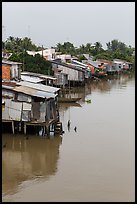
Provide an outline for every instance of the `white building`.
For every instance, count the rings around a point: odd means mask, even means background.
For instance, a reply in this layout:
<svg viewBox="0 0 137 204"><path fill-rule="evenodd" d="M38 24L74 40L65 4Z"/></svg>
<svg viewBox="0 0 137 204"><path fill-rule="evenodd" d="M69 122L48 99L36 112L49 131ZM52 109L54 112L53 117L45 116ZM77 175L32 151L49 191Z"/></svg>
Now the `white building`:
<svg viewBox="0 0 137 204"><path fill-rule="evenodd" d="M35 52L37 51L27 51L28 54L34 56L37 54L39 54L45 58L47 60L51 60L55 59L55 49L51 48L50 48L43 50L39 51Z"/></svg>

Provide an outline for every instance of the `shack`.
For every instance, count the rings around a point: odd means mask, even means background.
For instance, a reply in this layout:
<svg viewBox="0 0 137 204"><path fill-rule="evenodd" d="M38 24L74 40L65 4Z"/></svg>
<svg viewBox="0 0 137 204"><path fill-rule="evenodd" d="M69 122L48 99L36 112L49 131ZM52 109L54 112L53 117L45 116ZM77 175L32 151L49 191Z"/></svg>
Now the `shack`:
<svg viewBox="0 0 137 204"><path fill-rule="evenodd" d="M8 82L2 82L2 102L3 106L2 113L2 122L11 122L12 124L12 130L13 134L15 133L15 129L19 131L22 131L22 127L23 128L25 135L27 130L27 126L36 126L40 127L41 130L42 128L42 135L46 134L49 135L51 131L55 133L57 124L60 124L59 119L59 114L57 96L58 98L57 90L58 92L59 88L49 87L47 86L45 90L38 85L39 87L38 89L37 84L30 83L33 85L31 86L23 85L16 82L10 82L12 81Z"/></svg>
<svg viewBox="0 0 137 204"><path fill-rule="evenodd" d="M21 72L21 78L24 82L25 81L36 83L39 83L44 84L50 86L56 86L57 77L56 79L56 77L42 74L38 73L28 72L23 71L25 72Z"/></svg>
<svg viewBox="0 0 137 204"><path fill-rule="evenodd" d="M21 78L22 63L16 62L11 61L3 59L2 62L2 79L6 81L7 80L20 80Z"/></svg>
<svg viewBox="0 0 137 204"><path fill-rule="evenodd" d="M54 75L57 77L58 74L58 79L64 79L63 86L71 86L80 85L84 85L85 81L85 69L82 68L76 65L70 63L66 63L62 62L58 59L59 60L55 60L51 61L52 65L52 70L54 71ZM59 85L60 81L57 81L57 85ZM61 75L62 73L63 75L59 77L59 75Z"/></svg>

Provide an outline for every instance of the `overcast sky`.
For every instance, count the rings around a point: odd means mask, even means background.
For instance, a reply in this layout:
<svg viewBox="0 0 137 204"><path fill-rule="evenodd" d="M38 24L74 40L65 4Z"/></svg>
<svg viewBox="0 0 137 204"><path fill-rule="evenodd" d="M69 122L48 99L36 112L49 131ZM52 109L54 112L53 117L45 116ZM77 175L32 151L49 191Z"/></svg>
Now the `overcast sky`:
<svg viewBox="0 0 137 204"><path fill-rule="evenodd" d="M78 47L83 44L89 43L93 44L98 41L105 47L106 43L114 39L116 39L128 45L135 47L135 2L2 2L2 24L3 28L2 30L4 40L10 36L17 37L30 37L35 44L46 47L56 46L57 43L65 43L63 42L68 41Z"/></svg>

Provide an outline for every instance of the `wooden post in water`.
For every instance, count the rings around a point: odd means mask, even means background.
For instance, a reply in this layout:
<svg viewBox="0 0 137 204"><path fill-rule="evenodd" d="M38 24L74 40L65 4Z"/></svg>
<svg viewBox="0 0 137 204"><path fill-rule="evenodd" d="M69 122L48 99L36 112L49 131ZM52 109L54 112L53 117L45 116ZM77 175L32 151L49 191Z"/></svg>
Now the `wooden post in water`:
<svg viewBox="0 0 137 204"><path fill-rule="evenodd" d="M15 133L14 122L13 120L12 122L12 129L13 135Z"/></svg>
<svg viewBox="0 0 137 204"><path fill-rule="evenodd" d="M55 123L53 123L52 125L52 129L54 136L55 134Z"/></svg>
<svg viewBox="0 0 137 204"><path fill-rule="evenodd" d="M48 137L50 134L49 124L46 125L46 131Z"/></svg>
<svg viewBox="0 0 137 204"><path fill-rule="evenodd" d="M43 126L43 136L45 136L45 126Z"/></svg>
<svg viewBox="0 0 137 204"><path fill-rule="evenodd" d="M21 122L18 123L18 129L20 133L21 131Z"/></svg>
<svg viewBox="0 0 137 204"><path fill-rule="evenodd" d="M24 121L24 134L26 134L26 123Z"/></svg>

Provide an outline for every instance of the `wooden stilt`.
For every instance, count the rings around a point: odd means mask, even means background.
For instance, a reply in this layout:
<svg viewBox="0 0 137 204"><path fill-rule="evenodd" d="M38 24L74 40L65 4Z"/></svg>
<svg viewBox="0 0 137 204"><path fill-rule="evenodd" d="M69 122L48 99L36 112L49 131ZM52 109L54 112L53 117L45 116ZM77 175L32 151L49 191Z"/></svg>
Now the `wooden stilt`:
<svg viewBox="0 0 137 204"><path fill-rule="evenodd" d="M43 126L43 136L45 136L45 126Z"/></svg>
<svg viewBox="0 0 137 204"><path fill-rule="evenodd" d="M56 127L56 123L54 123L53 132L54 130L54 137L55 135Z"/></svg>
<svg viewBox="0 0 137 204"><path fill-rule="evenodd" d="M52 123L52 131L54 128L54 123Z"/></svg>
<svg viewBox="0 0 137 204"><path fill-rule="evenodd" d="M46 126L47 134L48 137L50 135L49 126Z"/></svg>
<svg viewBox="0 0 137 204"><path fill-rule="evenodd" d="M18 129L20 133L21 131L21 122L18 123Z"/></svg>
<svg viewBox="0 0 137 204"><path fill-rule="evenodd" d="M45 134L45 127L44 126L40 127L42 128L42 136L46 135Z"/></svg>
<svg viewBox="0 0 137 204"><path fill-rule="evenodd" d="M26 134L26 123L24 121L24 134Z"/></svg>
<svg viewBox="0 0 137 204"><path fill-rule="evenodd" d="M15 133L14 122L13 120L12 122L12 129L13 135Z"/></svg>

